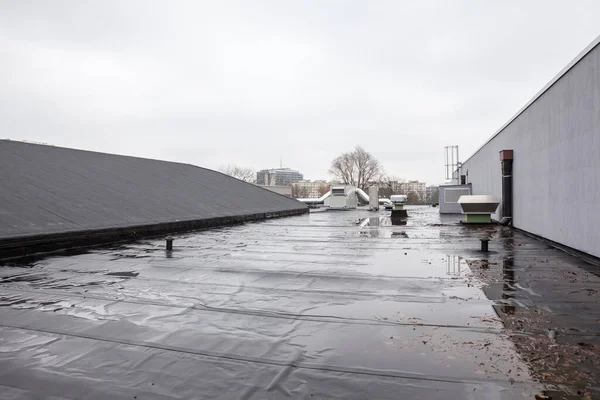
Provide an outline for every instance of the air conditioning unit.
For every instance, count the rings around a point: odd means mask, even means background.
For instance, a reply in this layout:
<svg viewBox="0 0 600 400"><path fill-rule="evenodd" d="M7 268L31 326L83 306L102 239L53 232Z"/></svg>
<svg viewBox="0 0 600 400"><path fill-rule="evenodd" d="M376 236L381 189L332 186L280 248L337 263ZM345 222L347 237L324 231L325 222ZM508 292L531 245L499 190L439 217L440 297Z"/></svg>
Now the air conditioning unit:
<svg viewBox="0 0 600 400"><path fill-rule="evenodd" d="M460 205L462 212L465 216L465 223L491 223L491 215L495 212L498 207L500 202L495 197L487 195L461 195L457 202Z"/></svg>

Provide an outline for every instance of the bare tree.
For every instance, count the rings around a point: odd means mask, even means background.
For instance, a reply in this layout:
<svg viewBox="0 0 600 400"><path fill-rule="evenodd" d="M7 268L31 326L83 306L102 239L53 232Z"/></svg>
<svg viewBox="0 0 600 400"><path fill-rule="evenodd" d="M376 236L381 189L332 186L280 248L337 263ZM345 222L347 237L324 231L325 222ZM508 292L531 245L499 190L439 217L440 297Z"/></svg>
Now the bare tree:
<svg viewBox="0 0 600 400"><path fill-rule="evenodd" d="M344 153L333 160L329 172L345 184L355 186L362 189L366 188L368 182L379 179L383 174L383 169L379 161L368 152L360 146L356 146L353 152L348 153Z"/></svg>
<svg viewBox="0 0 600 400"><path fill-rule="evenodd" d="M308 187L304 185L294 184L292 184L292 197L295 198L308 198L310 194L310 191Z"/></svg>
<svg viewBox="0 0 600 400"><path fill-rule="evenodd" d="M418 193L414 191L411 191L407 193L407 198L406 203L409 204L414 205L419 204L421 203L421 199Z"/></svg>
<svg viewBox="0 0 600 400"><path fill-rule="evenodd" d="M225 166L220 166L219 171L225 174L246 182L252 183L256 183L256 174L254 170L250 168L242 167L234 164L230 164Z"/></svg>
<svg viewBox="0 0 600 400"><path fill-rule="evenodd" d="M299 186L296 184L292 184L291 187L291 197L294 198L300 198L299 193Z"/></svg>
<svg viewBox="0 0 600 400"><path fill-rule="evenodd" d="M400 190L401 184L405 182L405 179L394 176L382 176L379 180L377 184L379 189L379 197L389 198L391 195L400 194Z"/></svg>
<svg viewBox="0 0 600 400"><path fill-rule="evenodd" d="M429 201L432 204L439 204L439 188L436 188L431 195Z"/></svg>
<svg viewBox="0 0 600 400"><path fill-rule="evenodd" d="M425 195L424 204L438 204L439 202L439 188L436 186L431 186L427 187Z"/></svg>
<svg viewBox="0 0 600 400"><path fill-rule="evenodd" d="M320 197L324 195L329 192L330 188L330 185L328 184L320 184L317 188L317 190L319 194Z"/></svg>

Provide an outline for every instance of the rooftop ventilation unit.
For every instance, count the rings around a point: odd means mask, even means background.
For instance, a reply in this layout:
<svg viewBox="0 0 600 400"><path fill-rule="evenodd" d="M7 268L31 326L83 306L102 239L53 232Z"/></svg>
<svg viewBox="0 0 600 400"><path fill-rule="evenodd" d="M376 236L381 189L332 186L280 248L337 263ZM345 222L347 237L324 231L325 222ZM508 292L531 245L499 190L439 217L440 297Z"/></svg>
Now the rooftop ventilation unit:
<svg viewBox="0 0 600 400"><path fill-rule="evenodd" d="M355 209L357 206L357 201L356 188L349 186L332 186L331 191L331 196L327 199L325 204L332 210L342 210Z"/></svg>
<svg viewBox="0 0 600 400"><path fill-rule="evenodd" d="M393 195L390 197L390 201L395 205L397 205L401 206L406 202L407 198L407 196L405 195Z"/></svg>
<svg viewBox="0 0 600 400"><path fill-rule="evenodd" d="M346 187L344 186L333 186L331 190L332 194L332 196L345 196L346 194Z"/></svg>
<svg viewBox="0 0 600 400"><path fill-rule="evenodd" d="M407 200L407 196L405 195L391 195L390 200L393 205L391 216L391 218L404 218L408 216L406 210L404 210L404 204Z"/></svg>
<svg viewBox="0 0 600 400"><path fill-rule="evenodd" d="M376 186L372 186L368 188L369 202L369 210L374 211L375 211L379 210L379 194L378 187Z"/></svg>
<svg viewBox="0 0 600 400"><path fill-rule="evenodd" d="M495 197L487 195L461 195L457 203L461 206L462 212L466 217L466 223L491 223L491 214L495 212L498 207L500 202Z"/></svg>

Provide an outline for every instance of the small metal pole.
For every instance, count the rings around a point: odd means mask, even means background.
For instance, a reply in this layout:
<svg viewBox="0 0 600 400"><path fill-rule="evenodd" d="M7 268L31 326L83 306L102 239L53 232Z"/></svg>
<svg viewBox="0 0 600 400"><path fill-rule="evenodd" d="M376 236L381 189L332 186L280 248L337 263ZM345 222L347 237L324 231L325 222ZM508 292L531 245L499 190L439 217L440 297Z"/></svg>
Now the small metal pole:
<svg viewBox="0 0 600 400"><path fill-rule="evenodd" d="M488 248L489 238L482 238L481 240L480 238L481 244L481 251L486 252L488 252Z"/></svg>
<svg viewBox="0 0 600 400"><path fill-rule="evenodd" d="M173 249L173 244L174 238L172 236L168 236L167 238L166 236L166 250L168 251L172 251Z"/></svg>

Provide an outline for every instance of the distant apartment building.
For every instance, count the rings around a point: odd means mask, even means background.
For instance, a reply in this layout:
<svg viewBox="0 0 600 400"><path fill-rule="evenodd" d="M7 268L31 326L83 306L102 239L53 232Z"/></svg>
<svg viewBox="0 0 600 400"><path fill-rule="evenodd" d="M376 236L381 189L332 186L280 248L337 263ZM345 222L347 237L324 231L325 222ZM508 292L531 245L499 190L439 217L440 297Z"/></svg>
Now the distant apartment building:
<svg viewBox="0 0 600 400"><path fill-rule="evenodd" d="M313 181L307 180L302 180L293 184L293 194L300 198L318 198L322 196L324 191L329 190L330 184L323 180L317 180Z"/></svg>
<svg viewBox="0 0 600 400"><path fill-rule="evenodd" d="M379 182L375 181L369 182L367 186L379 186L380 196L387 197L398 194L407 195L411 193L417 194L419 202L423 202L426 200L427 192L426 183L415 180L411 181L402 181L399 180L395 181L387 181Z"/></svg>
<svg viewBox="0 0 600 400"><path fill-rule="evenodd" d="M289 168L281 168L277 169L273 169L263 170L257 172L257 185L276 186L288 186L303 179L303 175L299 171L293 170Z"/></svg>
<svg viewBox="0 0 600 400"><path fill-rule="evenodd" d="M399 184L399 190L401 194L407 194L413 192L417 194L422 201L425 201L426 197L426 183L415 180L411 181L403 182Z"/></svg>

